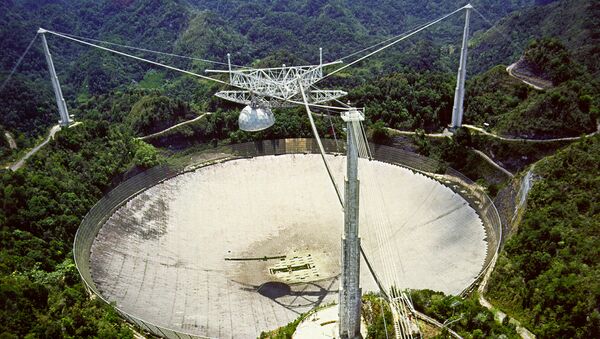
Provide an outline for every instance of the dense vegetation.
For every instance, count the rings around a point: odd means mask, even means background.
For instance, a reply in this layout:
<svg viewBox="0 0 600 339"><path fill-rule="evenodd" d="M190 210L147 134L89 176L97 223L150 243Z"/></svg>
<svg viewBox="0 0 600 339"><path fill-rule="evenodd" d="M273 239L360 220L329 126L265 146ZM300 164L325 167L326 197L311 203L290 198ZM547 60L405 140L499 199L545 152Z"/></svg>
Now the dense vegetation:
<svg viewBox="0 0 600 339"><path fill-rule="evenodd" d="M0 58L0 70L8 72L38 26L85 36L221 61L229 51L235 63L269 65L316 62L318 47L325 47L326 60L332 60L454 9L455 4L440 2L419 4L389 1L373 6L367 1L272 2L218 1L101 1L67 2L62 5L26 0L0 4L0 25L11 28L0 32L0 46L5 52ZM393 128L439 130L448 123L452 102L453 78L462 21L457 17L422 35L421 39L411 40L377 57L374 62L359 64L351 72L330 80L330 85L346 88L357 87L349 97L369 110L372 123L380 119ZM469 80L466 121L479 123L488 122L501 133L539 137L575 135L592 130L594 126L595 95L599 90L583 79L545 96L537 96L518 86L507 86L499 68L490 73ZM210 97L219 87L136 62L48 36L65 94L72 112L80 117L77 107L92 102L116 89L127 91L132 87L164 90L161 94L176 102L183 102L197 113L207 110L214 111L220 102ZM2 97L9 99L0 108L0 125L14 133L20 148L32 145L31 136L43 134L44 129L57 120L44 59L37 41L19 69L19 73L2 92ZM470 63L482 72L502 60L502 53L493 52L504 38L496 36L497 28L483 34L488 24L474 15L473 20L475 52L471 54ZM533 4L540 5L551 1L520 0L473 3L490 19L495 20L515 10L563 12L565 6L556 3L528 9ZM193 116L185 106L172 117L150 127L152 121L140 116L129 118L139 135L144 134ZM198 71L222 66L135 51L136 54ZM572 1L568 18L585 17L597 7L587 1ZM560 35L550 61L563 60L566 52L559 45L566 41L573 46L570 36ZM515 58L529 41L521 38L509 47ZM527 37L548 35L550 23L544 22L541 32L533 32ZM531 59L544 54L548 48L531 48ZM581 56L581 49L575 49L573 64L589 59ZM576 39L593 36L596 28L592 27ZM519 13L506 20L520 26ZM499 28L505 34L509 27L503 21ZM561 128L559 119L566 120L567 129ZM557 105L548 110L548 100ZM387 77L392 71L401 73ZM539 63L546 70L547 63ZM130 109L119 111L129 114Z"/></svg>
<svg viewBox="0 0 600 339"><path fill-rule="evenodd" d="M204 98L205 103L199 103L193 98L189 98L190 104L181 100L170 100L172 93L179 90L169 86L164 86L159 89L130 89L123 91L115 91L105 95L94 97L78 107L78 115L89 119L109 121L113 123L121 123L131 129L135 135L142 136L150 134L179 122L196 117L206 112L205 107L212 111L203 118L182 126L147 141L157 146L179 149L188 146L200 144L233 143L249 141L293 137L312 137L312 132L304 108L278 109L274 126L263 131L250 133L238 129L239 107L215 98ZM331 138L342 135L342 123L325 115L321 117L315 117L315 122L321 136ZM204 83L195 83L195 88L204 89L209 86Z"/></svg>
<svg viewBox="0 0 600 339"><path fill-rule="evenodd" d="M360 107L365 107L366 115L371 122L382 122L388 127L405 130L414 130L418 128L434 131L444 127L450 120L452 110L453 90L453 78L448 74L428 72L413 72L406 73L397 73L382 78L354 89L349 94L349 99Z"/></svg>
<svg viewBox="0 0 600 339"><path fill-rule="evenodd" d="M600 314L598 308L600 297L600 253L598 245L600 238L600 135L574 144L536 164L534 171L539 178L530 192L526 211L515 235L507 241L490 281L488 295L493 303L525 323L534 333L544 338L594 338L600 336Z"/></svg>
<svg viewBox="0 0 600 339"><path fill-rule="evenodd" d="M564 0L553 2L544 6L537 6L523 9L515 12L500 20L493 29L488 30L479 35L475 35L471 55L478 55L469 61L477 72L484 71L490 67L490 63L496 64L501 63L508 65L516 61L521 55L524 48L534 39L545 37L553 37L562 43L573 55L573 59L587 68L590 73L597 75L600 70L600 60L597 56L600 51L600 27L596 20L600 15L600 5L597 1L581 0Z"/></svg>
<svg viewBox="0 0 600 339"><path fill-rule="evenodd" d="M514 327L506 323L500 324L495 321L493 313L479 304L475 295L464 299L456 296L447 296L440 292L436 292L429 290L422 290L420 291L412 291L411 296L416 310L436 319L465 338L519 338ZM443 330L439 337L443 338L448 337L448 333Z"/></svg>
<svg viewBox="0 0 600 339"><path fill-rule="evenodd" d="M575 136L596 131L597 127L597 120L600 116L598 96L600 92L600 82L590 74L584 71L584 67L572 60L572 56L559 41L552 39L533 40L524 53L525 64L537 73L552 80L555 86L545 91L535 91L507 74L500 65L470 80L467 86L467 94L465 102L465 122L480 124L487 122L491 128L504 135L532 138L545 138Z"/></svg>
<svg viewBox="0 0 600 339"><path fill-rule="evenodd" d="M504 168L513 173L517 173L525 169L529 165L538 161L545 157L553 154L558 150L572 143L574 141L558 141L539 143L526 142L522 141L507 142L488 136L474 132L472 135L472 144L473 148L477 149L487 154L491 155L494 161Z"/></svg>
<svg viewBox="0 0 600 339"><path fill-rule="evenodd" d="M549 77L555 82L555 86L546 91L536 91L520 81L508 75L504 66L499 65L468 80L464 119L466 123L478 125L489 124L490 128L503 135L530 138L548 138L570 136L577 136L595 131L597 126L596 122L600 115L598 96L600 92L600 83L584 70L583 66L572 60L571 55L559 41L549 39L533 40L525 52L527 63L539 73ZM424 129L429 132L440 131L449 124L452 110L455 78L447 73L417 70L405 68L402 72L385 76L351 89L348 98L359 106L365 107L368 119L372 122L383 122L388 127L404 130ZM434 68L430 66L424 69Z"/></svg>
<svg viewBox="0 0 600 339"><path fill-rule="evenodd" d="M544 38L544 39L533 41L525 52L523 58L524 63L537 74L550 80L555 84L559 84L566 81L573 79L581 74L582 70L578 63L573 62L571 54L561 42L556 39L550 38Z"/></svg>
<svg viewBox="0 0 600 339"><path fill-rule="evenodd" d="M278 50L292 51L304 60L317 62L318 47L323 47L328 60L334 60L376 42L380 41L381 37L400 34L421 24L457 9L462 4L453 2L439 1L416 2L405 0L398 1L388 0L375 2L368 0L273 1L261 0L250 2L239 0L223 2L218 0L188 0L196 7L224 19L253 49L253 56L261 58ZM492 20L496 20L515 10L534 5L536 0L488 1L475 0L471 3L486 10ZM429 32L429 36L439 42L455 44L461 33L462 19L457 18ZM486 24L478 19L473 26L475 30L481 30ZM403 53L395 53L395 57L404 61L410 59L401 55L407 52L405 47Z"/></svg>
<svg viewBox="0 0 600 339"><path fill-rule="evenodd" d="M173 125L181 119L189 118L193 117L189 107L186 103L179 101L175 102L168 97L161 95L149 95L143 97L133 105L126 119L131 128L139 135L145 135L157 132Z"/></svg>
<svg viewBox="0 0 600 339"><path fill-rule="evenodd" d="M487 122L491 126L497 126L500 122L503 114L513 111L522 103L528 100L534 94L534 90L519 80L509 76L506 71L504 65L499 65L484 73L467 81L465 101L465 111L464 118L465 122L480 126Z"/></svg>
<svg viewBox="0 0 600 339"><path fill-rule="evenodd" d="M98 300L90 300L79 277L72 259L71 248L75 232L82 218L91 207L111 186L113 180L136 164L148 166L154 165L158 159L152 147L133 141L130 132L122 126L110 126L105 122L98 123L87 121L82 125L58 133L55 140L31 159L26 170L0 172L0 298L0 336L9 338L30 335L34 337L78 337L123 338L132 337L132 333L116 314Z"/></svg>
<svg viewBox="0 0 600 339"><path fill-rule="evenodd" d="M581 82L574 80L531 97L531 99L519 104L515 109L502 116L497 128L502 134L530 138L547 138L573 136L578 136L596 131L599 114L598 105L598 91L596 87L598 84Z"/></svg>

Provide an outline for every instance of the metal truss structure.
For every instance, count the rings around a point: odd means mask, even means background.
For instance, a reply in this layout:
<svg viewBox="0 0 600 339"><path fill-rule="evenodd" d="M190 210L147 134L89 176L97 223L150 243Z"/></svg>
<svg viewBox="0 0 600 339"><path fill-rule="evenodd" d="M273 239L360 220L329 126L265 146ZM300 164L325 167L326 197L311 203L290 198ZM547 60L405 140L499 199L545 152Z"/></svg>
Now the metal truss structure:
<svg viewBox="0 0 600 339"><path fill-rule="evenodd" d="M251 105L256 96L260 98L260 102L267 106L272 108L289 107L294 106L294 104L287 101L274 98L266 95L264 96L258 93L254 93L249 91L222 91L215 93L215 96L228 101L246 105ZM313 90L307 92L308 100L311 103L318 104L327 102L347 95L346 92L339 90ZM299 102L297 101L302 101L301 94L297 94L287 99Z"/></svg>
<svg viewBox="0 0 600 339"><path fill-rule="evenodd" d="M280 107L290 107L296 105L292 102L303 102L301 88L307 89L312 87L323 78L323 71L324 67L341 63L341 61L322 64L322 53L319 65L288 66L265 68L246 68L232 69L230 55L228 55L228 70L206 70L207 73L229 74L229 84L242 90L221 91L215 94L218 97L233 102L248 105L259 102L267 108ZM317 89L307 91L307 100L311 103L324 103L347 95L345 91L335 90L321 90Z"/></svg>

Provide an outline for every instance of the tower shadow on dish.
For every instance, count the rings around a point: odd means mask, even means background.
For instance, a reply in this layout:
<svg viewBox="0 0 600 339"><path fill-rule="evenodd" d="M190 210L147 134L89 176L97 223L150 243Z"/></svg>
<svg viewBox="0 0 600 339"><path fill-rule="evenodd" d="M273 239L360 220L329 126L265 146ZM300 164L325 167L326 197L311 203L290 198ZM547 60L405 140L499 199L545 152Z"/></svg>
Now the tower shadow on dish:
<svg viewBox="0 0 600 339"><path fill-rule="evenodd" d="M327 296L336 295L340 291L336 288L333 288L338 282L339 275L335 277L324 281L290 285L282 282L271 281L262 284L258 286L246 284L241 289L248 291L256 292L263 296L268 298L279 305L299 315L305 311L300 312L295 309L308 307L314 308L320 306ZM319 284L323 282L323 286Z"/></svg>

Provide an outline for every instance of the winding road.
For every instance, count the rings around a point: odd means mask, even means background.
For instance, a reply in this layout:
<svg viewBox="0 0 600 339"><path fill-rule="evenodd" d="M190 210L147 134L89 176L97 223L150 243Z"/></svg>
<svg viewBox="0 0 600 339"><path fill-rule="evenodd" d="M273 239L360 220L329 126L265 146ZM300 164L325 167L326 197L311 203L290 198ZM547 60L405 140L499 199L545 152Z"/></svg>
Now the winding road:
<svg viewBox="0 0 600 339"><path fill-rule="evenodd" d="M506 68L507 73L512 77L519 80L533 88L537 90L543 91L547 88L552 86L552 83L545 80L539 79L531 79L539 81L539 85L530 80L521 76L518 76L514 71L515 68L519 62L520 61L517 61ZM539 86L542 85L546 87Z"/></svg>
<svg viewBox="0 0 600 339"><path fill-rule="evenodd" d="M495 162L483 152L473 148L470 149L480 156L490 164L508 176L508 177L513 178L514 174L505 169Z"/></svg>
<svg viewBox="0 0 600 339"><path fill-rule="evenodd" d="M582 137L569 137L546 139L537 139L515 138L504 137L487 131L485 129L475 126L467 124L463 124L462 126L471 130L499 140L510 142L519 142L542 143L565 141L575 141L585 137L590 137L600 133L600 121L597 121L597 130ZM482 151L472 148L473 151L480 156L487 162L508 176L512 178L514 174L502 167ZM386 127L386 129L396 135L415 135L415 131L403 131ZM436 133L424 134L428 137L435 138L441 138L451 136L447 131L443 133Z"/></svg>
<svg viewBox="0 0 600 339"><path fill-rule="evenodd" d="M482 128L475 126L467 124L463 124L462 126L471 130L476 131L480 133L500 140L514 142L521 142L542 143L562 141L574 141L578 140L582 138L581 136L575 137L552 138L550 139L536 139L518 138L514 138L504 137L487 131ZM590 137L599 133L600 131L600 121L597 124L597 130L584 136L585 137Z"/></svg>
<svg viewBox="0 0 600 339"><path fill-rule="evenodd" d="M44 141L36 146L28 152L20 159L12 165L9 167L12 171L16 171L22 167L25 163L25 161L37 152L51 140L58 131L60 131L61 127L57 124L52 127L48 135Z"/></svg>
<svg viewBox="0 0 600 339"><path fill-rule="evenodd" d="M405 131L392 128L388 127L385 127L385 129L397 135L414 135L417 133L413 131ZM427 133L425 134L427 137L438 138L450 137L452 134L448 132L443 132L445 133Z"/></svg>
<svg viewBox="0 0 600 339"><path fill-rule="evenodd" d="M10 170L15 171L21 168L25 163L27 159L28 159L36 153L43 147L52 139L53 139L56 133L61 130L61 126L57 124L52 127L47 137L39 144L29 151L22 157L12 165L8 167ZM138 139L143 140L158 136L167 132L174 129L193 122L199 120L205 116L213 113L207 112L193 119L177 124L166 129L153 134L138 138ZM5 136L12 147L13 143L16 149L16 144L14 144L14 141L10 135L6 131ZM68 127L75 127L82 122L76 122ZM11 137L9 140L9 136Z"/></svg>
<svg viewBox="0 0 600 339"><path fill-rule="evenodd" d="M146 140L154 137L159 136L172 130L177 128L194 122L204 117L204 116L212 114L211 112L207 112L193 119L182 122L177 124L158 132L152 134L137 138L137 139L142 140Z"/></svg>
<svg viewBox="0 0 600 339"><path fill-rule="evenodd" d="M511 178L514 177L514 174L510 172L495 162L488 156L483 152L476 149L472 148L473 151L480 156L487 162L491 165L505 174ZM412 131L403 131L390 128L385 128L396 135L415 135L416 133ZM452 134L446 131L443 133L438 133L424 134L428 137L435 138L439 138L450 137Z"/></svg>

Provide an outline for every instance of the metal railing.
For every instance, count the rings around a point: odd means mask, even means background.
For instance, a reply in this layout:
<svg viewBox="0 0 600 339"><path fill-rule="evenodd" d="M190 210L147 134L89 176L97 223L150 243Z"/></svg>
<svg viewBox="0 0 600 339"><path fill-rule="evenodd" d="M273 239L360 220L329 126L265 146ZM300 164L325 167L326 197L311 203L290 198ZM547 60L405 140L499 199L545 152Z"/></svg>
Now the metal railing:
<svg viewBox="0 0 600 339"><path fill-rule="evenodd" d="M165 180L215 161L214 159L198 162L193 160L178 166L167 166L163 165L149 169L125 181L100 199L85 216L75 236L73 253L76 266L89 292L95 295L108 304L111 302L104 298L95 285L90 267L90 255L93 242L104 223L118 208L141 192ZM435 173L444 167L436 160L389 146L371 144L373 159L402 166L434 178L461 195L477 212L483 221L487 237L488 248L483 267L480 273L462 294L471 292L480 280L491 267L497 254L502 237L502 230L500 218L496 209L490 198L469 179L451 168L446 168L443 177ZM280 139L274 140L252 142L218 147L201 153L229 154L229 159L270 155L308 153L318 153L319 149L315 139ZM197 334L187 333L182 330L176 330L144 320L126 312L118 307L112 305L121 316L144 331L166 338L206 338ZM344 153L345 143L324 139L323 145L327 153Z"/></svg>

